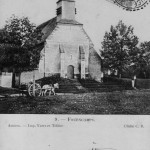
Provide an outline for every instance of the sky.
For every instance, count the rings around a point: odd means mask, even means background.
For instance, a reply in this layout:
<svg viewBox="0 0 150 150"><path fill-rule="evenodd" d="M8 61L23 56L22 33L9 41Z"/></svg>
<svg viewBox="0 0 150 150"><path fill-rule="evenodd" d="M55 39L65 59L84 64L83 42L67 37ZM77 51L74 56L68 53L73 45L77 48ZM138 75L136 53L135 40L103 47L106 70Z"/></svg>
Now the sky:
<svg viewBox="0 0 150 150"><path fill-rule="evenodd" d="M103 39L105 32L110 30L110 26L112 25L116 26L119 21L119 20L123 20L123 22L127 25L132 25L134 28L134 32L139 38L140 42L146 41L150 41L150 16L149 18L150 10L150 4L149 4L143 9L138 11L132 12L126 11L121 8L110 2L109 1L111 0L76 0L76 5L77 11L76 20L84 25L84 28L89 36L93 42L97 51L101 50L101 43ZM13 14L17 16L25 16L29 17L30 21L38 25L56 16L56 2L59 0L0 0L0 27L1 29L4 25L6 20Z"/></svg>

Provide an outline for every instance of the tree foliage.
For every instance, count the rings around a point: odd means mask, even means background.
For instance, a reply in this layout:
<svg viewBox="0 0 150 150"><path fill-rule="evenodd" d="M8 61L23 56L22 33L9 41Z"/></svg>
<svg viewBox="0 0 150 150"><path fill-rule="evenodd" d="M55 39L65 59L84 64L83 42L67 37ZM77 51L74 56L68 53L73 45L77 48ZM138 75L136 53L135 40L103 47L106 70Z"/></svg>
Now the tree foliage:
<svg viewBox="0 0 150 150"><path fill-rule="evenodd" d="M138 37L134 35L134 28L131 26L127 26L121 21L120 20L117 26L111 26L110 31L105 33L105 35L102 43L102 47L103 51L102 50L103 63L103 67L107 69L118 70L120 75L125 70L132 64L134 64L137 58L138 52L139 54L139 50L137 47L138 41Z"/></svg>
<svg viewBox="0 0 150 150"><path fill-rule="evenodd" d="M31 70L37 67L38 64L40 59L40 49L39 47L42 36L42 34L40 30L36 28L36 27L34 24L29 21L28 17L17 18L14 14L10 19L6 21L6 24L2 30L0 30L0 55L1 53L0 61L1 67L11 67L16 69L20 71L27 70Z"/></svg>
<svg viewBox="0 0 150 150"><path fill-rule="evenodd" d="M138 73L139 71L139 76L145 78L150 78L150 42L145 42L141 43L139 47L140 51L140 54L138 55L139 57L137 58L137 62L135 63Z"/></svg>

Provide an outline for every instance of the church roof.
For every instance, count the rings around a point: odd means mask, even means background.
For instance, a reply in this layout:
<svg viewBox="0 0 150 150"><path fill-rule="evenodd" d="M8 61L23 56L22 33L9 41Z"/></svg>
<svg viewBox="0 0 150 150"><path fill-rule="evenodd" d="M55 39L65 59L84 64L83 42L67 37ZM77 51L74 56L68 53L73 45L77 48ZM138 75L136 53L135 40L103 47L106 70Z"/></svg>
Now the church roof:
<svg viewBox="0 0 150 150"><path fill-rule="evenodd" d="M43 23L36 28L40 29L43 33L44 34L41 42L44 42L51 33L52 33L56 26L57 18L55 18L57 17L53 18Z"/></svg>
<svg viewBox="0 0 150 150"><path fill-rule="evenodd" d="M61 19L61 20L57 22L57 17L53 18L43 23L37 27L39 29L43 32L44 36L43 34L42 41L40 42L44 42L47 38L53 31L55 28L57 24L69 24L78 25L82 25L82 24L74 20Z"/></svg>
<svg viewBox="0 0 150 150"><path fill-rule="evenodd" d="M64 1L75 2L75 0L58 0L57 4L58 3L62 1Z"/></svg>
<svg viewBox="0 0 150 150"><path fill-rule="evenodd" d="M84 25L80 23L75 20L72 20L62 19L57 23L67 24L80 25Z"/></svg>

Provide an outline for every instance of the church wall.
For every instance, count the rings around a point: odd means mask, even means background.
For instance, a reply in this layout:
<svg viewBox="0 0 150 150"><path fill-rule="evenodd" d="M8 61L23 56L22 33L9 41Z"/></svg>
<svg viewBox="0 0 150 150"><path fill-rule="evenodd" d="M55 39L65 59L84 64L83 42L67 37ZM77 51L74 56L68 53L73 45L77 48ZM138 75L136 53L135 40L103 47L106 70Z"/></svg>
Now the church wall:
<svg viewBox="0 0 150 150"><path fill-rule="evenodd" d="M64 56L66 56L64 58L65 74L67 74L67 67L70 65L74 66L74 72L75 74L79 74L78 63L79 53L79 49L78 45L73 45L69 44L71 45L65 44L63 45L65 52Z"/></svg>
<svg viewBox="0 0 150 150"><path fill-rule="evenodd" d="M85 44L89 44L89 40L87 36L85 34L83 30L83 29L82 25L76 25L62 24L58 24L56 28L52 34L47 38L47 42L48 41L50 40L51 42L66 43L71 43L80 45Z"/></svg>
<svg viewBox="0 0 150 150"><path fill-rule="evenodd" d="M46 43L47 43L46 46L47 47L45 51L46 53L46 57L47 67L49 67L49 72L52 73L60 73L60 66L61 68L60 61L60 53L59 46L60 44L63 48L65 53L64 55L65 63L64 62L65 73L67 73L67 67L70 65L74 66L74 72L75 74L79 74L80 70L79 69L80 61L81 61L79 57L79 46L83 46L84 47L85 55L85 59L86 73L88 73L88 64L89 58L88 60L89 54L89 40L86 36L82 30L82 26L66 25L58 25L58 26L52 34L47 38ZM39 63L42 64L42 61ZM40 66L42 66L41 64Z"/></svg>
<svg viewBox="0 0 150 150"><path fill-rule="evenodd" d="M101 58L100 57L93 47L91 47L89 53L90 51L89 60L89 76L93 79L98 80L96 81L101 81Z"/></svg>
<svg viewBox="0 0 150 150"><path fill-rule="evenodd" d="M61 8L63 8L62 12L63 10L62 15L63 13L62 18L63 19L67 19L74 20L75 18L75 2L68 3L67 1L63 1L63 7Z"/></svg>
<svg viewBox="0 0 150 150"><path fill-rule="evenodd" d="M46 48L42 50L42 57L39 64L39 72L54 73L60 73L60 60L59 45L56 43L46 43L48 44L44 47ZM45 54L45 58L44 56Z"/></svg>
<svg viewBox="0 0 150 150"><path fill-rule="evenodd" d="M46 42L45 49L42 50L41 55L43 56L40 61L39 66L39 72L37 69L36 74L36 79L39 79L44 77L44 69L47 77L49 75L61 73L61 59L60 61L61 56L60 49L60 44L62 48L63 47L65 53L64 54L64 71L66 75L67 73L67 67L70 65L74 66L74 74L80 74L81 70L81 60L79 52L79 47L82 45L85 53L85 73L90 75L90 77L96 80L100 81L101 71L101 61L99 56L96 51L92 48L89 50L90 41L89 40L85 33L86 32L82 30L82 26L74 26L69 25L63 26L65 25L59 25L51 35L47 38ZM21 74L21 82L29 82L32 80L33 72L25 72ZM45 68L44 65L44 53L45 55Z"/></svg>

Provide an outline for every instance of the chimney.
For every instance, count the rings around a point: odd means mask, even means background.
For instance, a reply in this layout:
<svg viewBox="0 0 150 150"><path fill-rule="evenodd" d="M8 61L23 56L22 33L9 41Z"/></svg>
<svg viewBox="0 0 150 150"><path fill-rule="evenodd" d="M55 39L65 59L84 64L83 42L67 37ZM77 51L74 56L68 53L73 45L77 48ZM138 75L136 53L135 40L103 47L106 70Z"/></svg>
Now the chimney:
<svg viewBox="0 0 150 150"><path fill-rule="evenodd" d="M70 20L75 20L76 9L75 8L75 1L73 0L58 0L57 5L57 22L63 19Z"/></svg>

